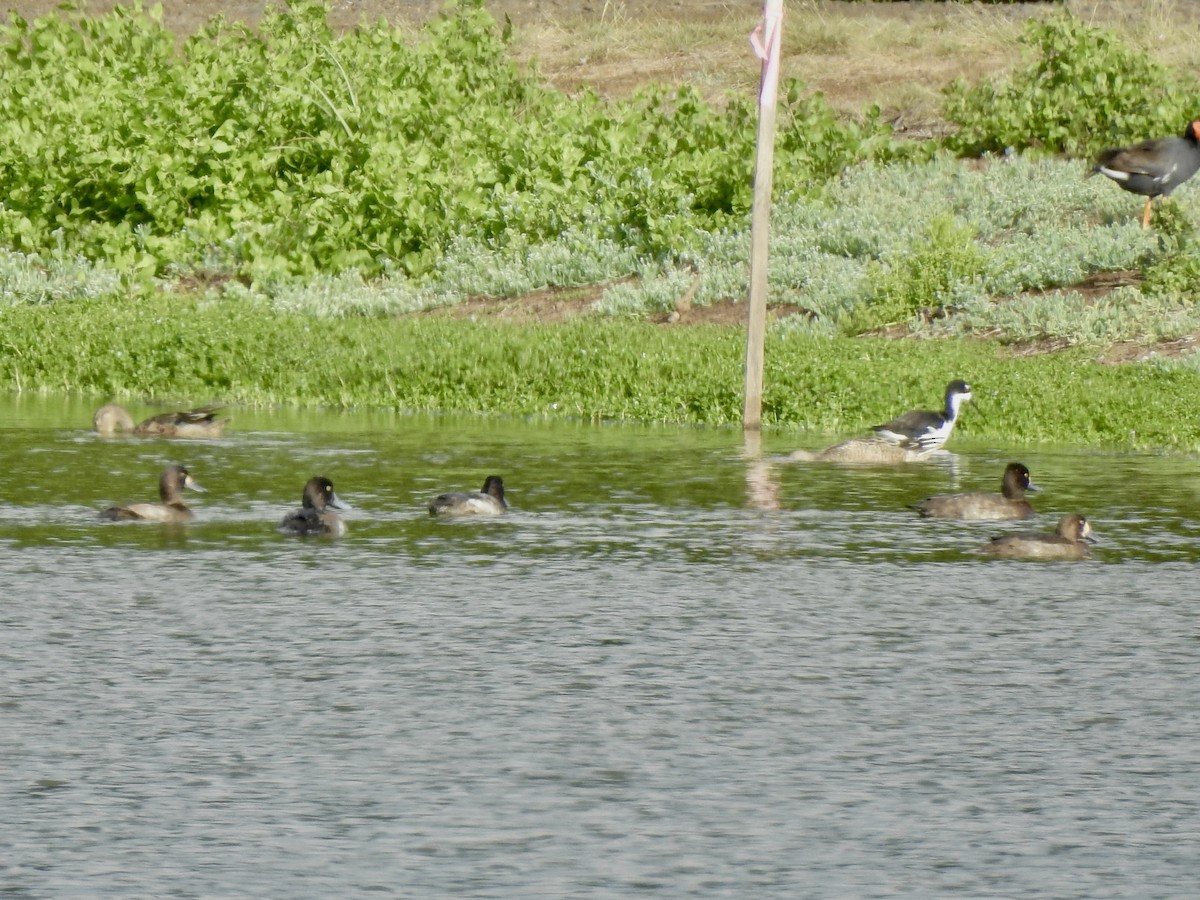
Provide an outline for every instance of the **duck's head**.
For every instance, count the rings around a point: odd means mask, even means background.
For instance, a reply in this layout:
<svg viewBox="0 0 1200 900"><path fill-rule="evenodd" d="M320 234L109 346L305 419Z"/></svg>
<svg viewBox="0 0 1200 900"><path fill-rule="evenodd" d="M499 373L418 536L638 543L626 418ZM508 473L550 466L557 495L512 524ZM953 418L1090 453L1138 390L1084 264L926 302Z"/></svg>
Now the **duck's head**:
<svg viewBox="0 0 1200 900"><path fill-rule="evenodd" d="M493 475L487 477L483 485L481 493L485 494L494 498L503 506L507 506L505 499L503 481L501 477Z"/></svg>
<svg viewBox="0 0 1200 900"><path fill-rule="evenodd" d="M1006 466L1003 478L1003 492L1006 496L1012 494L1018 494L1022 492L1040 492L1040 488L1032 483L1030 471L1023 463L1013 462Z"/></svg>
<svg viewBox="0 0 1200 900"><path fill-rule="evenodd" d="M1093 531L1091 524L1084 516L1077 514L1068 514L1061 519L1057 525L1056 532L1059 536L1075 542L1083 541L1094 542Z"/></svg>
<svg viewBox="0 0 1200 900"><path fill-rule="evenodd" d="M183 465L171 465L164 469L160 477L160 495L164 502L177 501L181 492L184 488L198 492L206 492L206 489L199 485L191 476L188 470Z"/></svg>
<svg viewBox="0 0 1200 900"><path fill-rule="evenodd" d="M303 494L303 507L321 510L326 508L341 509L347 509L346 505L341 502L335 493L333 482L325 477L317 476L312 478L306 483Z"/></svg>

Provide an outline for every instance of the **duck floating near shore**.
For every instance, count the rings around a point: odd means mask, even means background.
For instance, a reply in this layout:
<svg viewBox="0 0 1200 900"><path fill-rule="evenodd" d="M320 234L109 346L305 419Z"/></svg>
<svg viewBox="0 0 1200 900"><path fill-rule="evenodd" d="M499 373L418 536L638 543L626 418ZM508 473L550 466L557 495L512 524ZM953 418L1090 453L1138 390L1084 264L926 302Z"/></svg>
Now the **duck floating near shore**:
<svg viewBox="0 0 1200 900"><path fill-rule="evenodd" d="M322 476L310 478L304 488L302 498L302 508L284 515L276 529L282 533L307 536L312 535L323 535L333 537L342 537L346 532L346 525L334 510L338 510L347 508L336 495L332 481Z"/></svg>
<svg viewBox="0 0 1200 900"><path fill-rule="evenodd" d="M902 446L877 436L852 438L818 451L796 450L789 454L789 462L824 462L849 465L878 466L921 462L931 458L934 452Z"/></svg>
<svg viewBox="0 0 1200 900"><path fill-rule="evenodd" d="M1018 533L996 537L976 551L981 554L1004 558L1062 560L1085 559L1091 555L1087 542L1092 538L1092 527L1084 516L1070 513L1060 520L1054 533Z"/></svg>
<svg viewBox="0 0 1200 900"><path fill-rule="evenodd" d="M119 432L143 435L155 435L165 437L180 437L211 438L220 437L229 421L229 418L218 418L220 410L212 407L202 407L190 410L169 412L153 416L136 424L127 410L116 404L108 404L98 409L93 418L93 429L101 435L111 435Z"/></svg>

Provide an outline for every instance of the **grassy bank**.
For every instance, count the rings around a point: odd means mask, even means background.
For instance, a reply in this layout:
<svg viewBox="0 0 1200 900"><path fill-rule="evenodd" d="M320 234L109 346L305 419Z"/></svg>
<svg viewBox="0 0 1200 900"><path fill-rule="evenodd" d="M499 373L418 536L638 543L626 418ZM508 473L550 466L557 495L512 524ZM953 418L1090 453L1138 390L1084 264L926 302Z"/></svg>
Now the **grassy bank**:
<svg viewBox="0 0 1200 900"><path fill-rule="evenodd" d="M512 33L466 1L416 34L378 24L344 32L330 27L323 8L304 3L262 19L258 32L221 22L179 41L151 11L15 23L0 34L0 249L0 387L226 403L301 403L727 425L740 418L742 329L689 324L746 297L753 102L747 95L714 102L698 90L649 88L615 99L562 93L513 60ZM1138 227L1139 202L1102 179L1082 179L1094 141L1145 136L1183 119L1195 87L1190 74L1147 62L1143 50L1061 14L1026 26L1027 59L1005 81L956 84L943 109L961 130L940 145L897 140L876 108L847 119L796 83L785 86L779 131L769 299L786 313L770 330L765 411L767 424L837 435L857 432L907 406L934 406L950 377L972 380L987 416L969 415L964 429L995 442L1191 448L1200 445L1200 419L1177 399L1195 396L1200 367L1189 358L1107 367L1093 360L1114 342L1181 347L1200 329L1199 191L1188 185L1157 211L1152 233ZM557 290L581 291L580 320L519 326L454 320L430 312L476 298L519 298ZM686 325L663 329L647 323L680 308ZM1016 358L1013 347L1058 350Z"/></svg>
<svg viewBox="0 0 1200 900"><path fill-rule="evenodd" d="M107 299L0 309L0 385L26 391L80 392L118 397L169 397L253 404L312 404L728 425L740 418L744 332L739 328L709 326L668 328L629 320L593 319L554 325L505 325L433 318L316 320L247 302L189 302L162 298L134 306ZM976 385L979 409L966 414L962 428L971 435L1006 445L1047 442L1116 447L1200 447L1200 421L1177 401L1200 393L1200 370L1181 363L1114 367L1097 364L1082 349L1014 360L1001 345L982 341L897 342L892 340L819 336L774 330L768 346L765 420L773 427L834 434L856 433L895 414L898 404L936 406L947 379L962 376Z"/></svg>

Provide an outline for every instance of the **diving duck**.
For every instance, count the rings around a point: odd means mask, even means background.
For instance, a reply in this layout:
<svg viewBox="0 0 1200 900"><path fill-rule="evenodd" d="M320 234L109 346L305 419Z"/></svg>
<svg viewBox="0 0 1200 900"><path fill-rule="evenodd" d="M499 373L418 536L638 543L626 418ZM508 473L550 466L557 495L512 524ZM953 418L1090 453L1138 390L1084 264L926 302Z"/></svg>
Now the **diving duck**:
<svg viewBox="0 0 1200 900"><path fill-rule="evenodd" d="M182 502L181 491L185 488L202 493L206 490L195 482L186 468L180 465L171 465L164 469L160 476L159 487L160 503L136 503L120 506L112 506L100 513L101 518L112 521L133 520L163 523L181 523L190 522L194 517L194 513Z"/></svg>
<svg viewBox="0 0 1200 900"><path fill-rule="evenodd" d="M276 528L280 533L302 535L326 535L332 537L342 537L346 532L346 525L334 510L347 508L335 494L332 481L324 477L317 476L310 479L304 487L302 498L302 508L286 514Z"/></svg>
<svg viewBox="0 0 1200 900"><path fill-rule="evenodd" d="M1054 533L1017 533L996 537L976 551L982 554L1005 558L1068 560L1089 558L1091 554L1087 542L1091 540L1092 528L1087 519L1081 515L1069 513L1060 520Z"/></svg>
<svg viewBox="0 0 1200 900"><path fill-rule="evenodd" d="M916 503L914 507L921 516L977 521L1022 519L1034 517L1035 512L1024 493L1040 490L1031 481L1029 469L1022 463L1015 462L1007 464L1002 479L1000 494L979 491L933 496Z"/></svg>
<svg viewBox="0 0 1200 900"><path fill-rule="evenodd" d="M117 404L108 404L98 409L93 418L94 431L102 435L110 435L118 432L169 437L184 437L213 438L221 436L229 420L217 418L220 410L210 407L203 407L190 410L170 412L157 415L135 424L127 410Z"/></svg>
<svg viewBox="0 0 1200 900"><path fill-rule="evenodd" d="M487 477L480 492L452 492L439 495L429 502L428 507L431 516L482 515L494 516L502 514L507 508L502 477L493 475Z"/></svg>

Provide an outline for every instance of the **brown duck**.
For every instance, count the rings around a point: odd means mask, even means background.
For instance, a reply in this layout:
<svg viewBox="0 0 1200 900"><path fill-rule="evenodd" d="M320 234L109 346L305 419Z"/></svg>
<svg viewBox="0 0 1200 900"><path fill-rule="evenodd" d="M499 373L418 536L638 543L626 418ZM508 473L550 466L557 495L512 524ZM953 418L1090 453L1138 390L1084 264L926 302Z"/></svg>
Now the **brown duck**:
<svg viewBox="0 0 1200 900"><path fill-rule="evenodd" d="M921 516L976 521L1025 519L1035 516L1034 508L1025 497L1026 491L1035 492L1039 490L1031 481L1029 469L1022 463L1015 462L1007 464L1002 478L1001 493L971 492L933 496L916 503L914 507Z"/></svg>
<svg viewBox="0 0 1200 900"><path fill-rule="evenodd" d="M980 554L1005 558L1063 560L1088 558L1091 554L1087 541L1091 540L1092 528L1087 519L1079 514L1068 514L1060 520L1054 533L1016 533L997 537L977 550Z"/></svg>
<svg viewBox="0 0 1200 900"><path fill-rule="evenodd" d="M219 410L211 407L206 407L160 414L135 424L127 410L117 404L109 404L100 408L93 417L93 427L96 432L103 435L109 435L119 432L167 437L184 437L213 438L221 436L229 420L225 418L218 418Z"/></svg>
<svg viewBox="0 0 1200 900"><path fill-rule="evenodd" d="M317 476L310 479L304 487L302 498L302 508L285 515L276 529L285 534L308 535L324 535L332 537L342 537L346 532L346 525L334 510L338 510L347 508L336 495L332 481L322 476Z"/></svg>
<svg viewBox="0 0 1200 900"><path fill-rule="evenodd" d="M114 521L127 520L134 520L165 523L182 523L191 521L194 517L193 512L182 502L181 491L185 488L199 492L206 491L194 481L186 468L180 465L170 465L161 473L159 487L161 503L135 503L122 506L113 506L100 513L101 518Z"/></svg>

